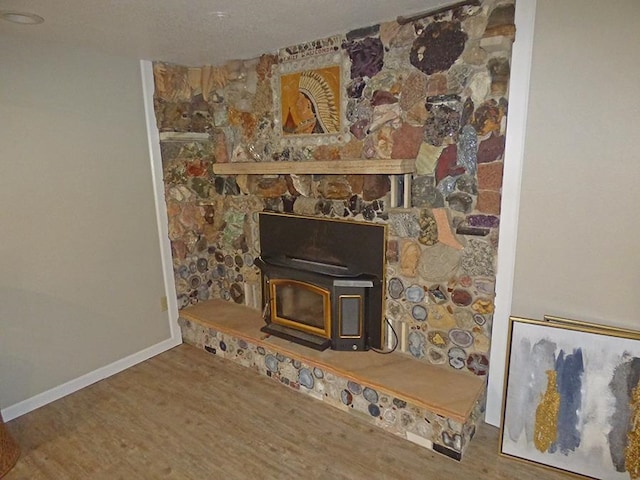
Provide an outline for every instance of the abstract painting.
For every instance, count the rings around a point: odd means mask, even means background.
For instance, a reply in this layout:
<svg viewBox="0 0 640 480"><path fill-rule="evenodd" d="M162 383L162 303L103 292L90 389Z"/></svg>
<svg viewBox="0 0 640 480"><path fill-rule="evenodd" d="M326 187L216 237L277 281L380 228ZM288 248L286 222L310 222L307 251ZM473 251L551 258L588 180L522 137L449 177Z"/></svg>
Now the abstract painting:
<svg viewBox="0 0 640 480"><path fill-rule="evenodd" d="M500 454L592 478L612 480L640 478L640 335L628 330L609 328L579 322L543 321L511 317L509 331L509 344L500 446Z"/></svg>

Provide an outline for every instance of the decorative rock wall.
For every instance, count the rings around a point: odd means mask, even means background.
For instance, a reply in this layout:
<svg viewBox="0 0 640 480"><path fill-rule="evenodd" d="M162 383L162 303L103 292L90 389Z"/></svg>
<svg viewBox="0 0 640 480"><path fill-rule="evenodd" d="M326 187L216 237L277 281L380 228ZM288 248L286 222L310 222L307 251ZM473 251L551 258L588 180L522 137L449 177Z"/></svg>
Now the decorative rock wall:
<svg viewBox="0 0 640 480"><path fill-rule="evenodd" d="M252 262L258 253L256 212L264 209L310 215L389 223L389 239L387 253L387 316L399 337L399 350L424 361L484 376L487 371L494 298L495 275L511 49L515 34L513 0L484 0L479 7L463 7L401 26L394 21L291 47L255 59L197 68L154 63L156 119L161 135L161 150L179 308L215 297L244 304L248 292L258 291L259 275ZM342 125L330 136L286 137L283 133L291 126L281 111L280 76L288 62L321 58L321 54L342 57L343 72ZM214 175L212 164L242 161L300 162L353 159L416 158L417 171L411 187L411 208L394 208L390 203L391 183L399 180L385 175Z"/></svg>

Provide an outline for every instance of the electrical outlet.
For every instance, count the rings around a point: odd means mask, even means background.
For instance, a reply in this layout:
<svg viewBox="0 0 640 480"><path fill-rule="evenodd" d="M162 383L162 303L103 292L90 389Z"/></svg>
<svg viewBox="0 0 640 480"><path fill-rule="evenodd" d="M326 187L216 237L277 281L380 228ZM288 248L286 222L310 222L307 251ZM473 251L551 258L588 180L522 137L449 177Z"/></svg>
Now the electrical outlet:
<svg viewBox="0 0 640 480"><path fill-rule="evenodd" d="M167 296L163 296L160 300L161 306L161 311L163 311L163 312L168 310L168 305Z"/></svg>

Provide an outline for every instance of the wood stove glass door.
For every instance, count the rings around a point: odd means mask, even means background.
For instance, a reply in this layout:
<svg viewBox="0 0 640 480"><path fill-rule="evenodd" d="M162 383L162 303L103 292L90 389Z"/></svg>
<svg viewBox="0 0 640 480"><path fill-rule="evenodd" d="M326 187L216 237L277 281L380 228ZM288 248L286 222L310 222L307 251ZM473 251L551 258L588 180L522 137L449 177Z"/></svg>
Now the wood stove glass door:
<svg viewBox="0 0 640 480"><path fill-rule="evenodd" d="M275 279L270 279L271 315L271 321L277 323L328 338L331 334L331 313L330 292L315 285L295 280Z"/></svg>

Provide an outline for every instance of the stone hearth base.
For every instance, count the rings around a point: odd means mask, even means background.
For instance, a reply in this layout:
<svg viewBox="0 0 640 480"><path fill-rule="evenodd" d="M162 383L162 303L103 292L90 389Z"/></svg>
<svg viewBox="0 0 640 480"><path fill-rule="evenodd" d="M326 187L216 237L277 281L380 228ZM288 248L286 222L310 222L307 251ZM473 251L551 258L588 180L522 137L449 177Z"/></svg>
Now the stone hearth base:
<svg viewBox="0 0 640 480"><path fill-rule="evenodd" d="M183 340L187 343L255 370L283 385L365 419L372 424L415 443L460 461L481 419L485 400L485 383L483 378L418 361L402 353L380 354L373 352L341 352L330 350L319 352L263 333L259 329L263 324L258 311L228 302L217 300L210 300L182 310L179 319Z"/></svg>

